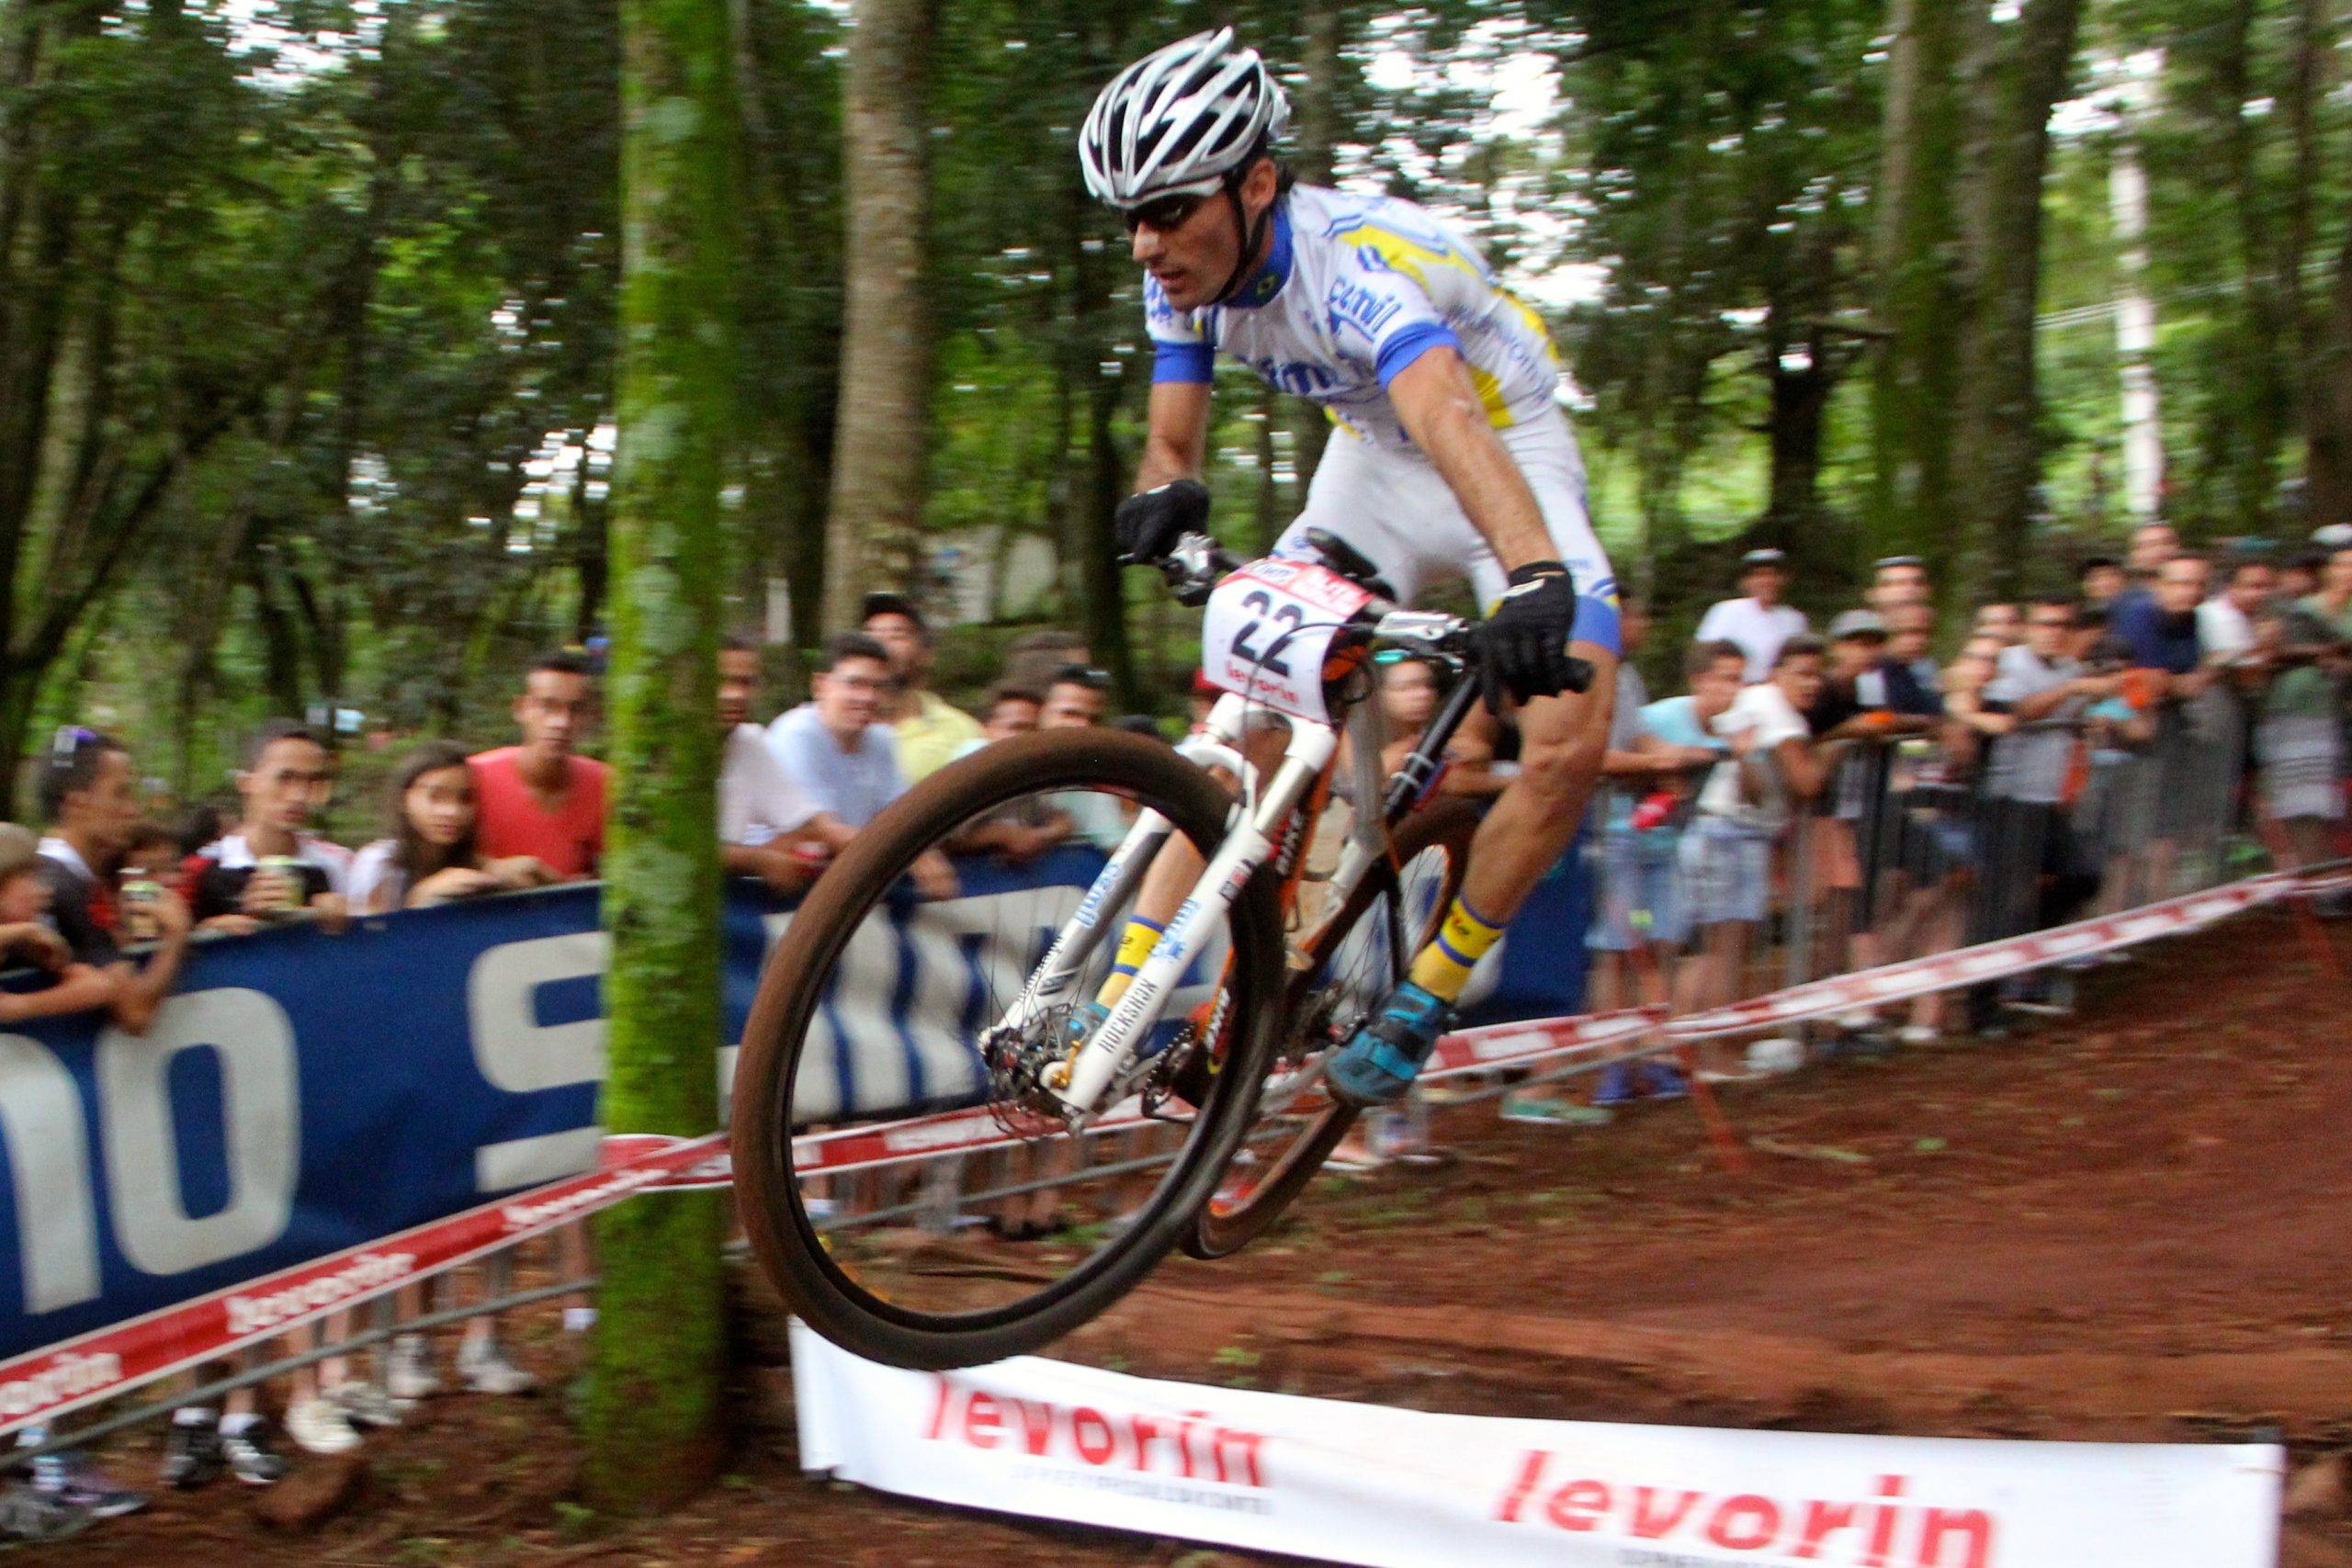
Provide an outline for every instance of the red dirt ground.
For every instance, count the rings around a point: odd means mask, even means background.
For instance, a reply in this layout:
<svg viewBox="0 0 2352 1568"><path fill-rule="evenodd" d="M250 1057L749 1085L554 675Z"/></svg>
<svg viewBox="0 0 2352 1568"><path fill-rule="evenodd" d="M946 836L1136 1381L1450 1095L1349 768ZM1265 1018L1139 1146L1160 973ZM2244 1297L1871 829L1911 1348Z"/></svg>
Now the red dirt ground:
<svg viewBox="0 0 2352 1568"><path fill-rule="evenodd" d="M2300 1455L2352 1445L2352 1276L2341 1219L2352 1192L2352 988L2312 964L2284 916L2257 915L2096 976L2078 1018L2018 1037L1837 1066L1724 1099L1751 1153L1746 1176L1723 1171L1688 1106L1645 1107L1607 1130L1570 1132L1499 1123L1486 1106L1446 1111L1437 1129L1456 1157L1442 1168L1325 1181L1289 1224L1241 1257L1215 1265L1170 1262L1140 1294L1063 1349L1072 1358L1148 1373L1475 1413L1955 1435L2181 1440L2282 1432ZM306 1537L267 1531L227 1488L175 1498L41 1554L62 1568L134 1561L338 1563L1184 1563L1249 1561L1169 1543L919 1506L798 1476L794 1468L778 1317L757 1284L741 1468L702 1503L660 1525L611 1533L563 1499L572 1464L559 1399L440 1401L419 1424L371 1443L371 1490L357 1506ZM2333 1519L2290 1527L2289 1568L2352 1564L2352 1527ZM569 1352L544 1320L526 1351L544 1374L561 1376ZM109 1456L133 1472L153 1445Z"/></svg>

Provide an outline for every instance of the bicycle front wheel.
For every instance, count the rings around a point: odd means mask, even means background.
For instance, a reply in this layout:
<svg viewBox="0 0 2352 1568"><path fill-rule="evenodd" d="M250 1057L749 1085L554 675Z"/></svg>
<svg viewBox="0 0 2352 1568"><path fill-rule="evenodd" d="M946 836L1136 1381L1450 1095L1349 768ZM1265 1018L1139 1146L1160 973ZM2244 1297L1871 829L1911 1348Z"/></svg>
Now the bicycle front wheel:
<svg viewBox="0 0 2352 1568"><path fill-rule="evenodd" d="M1203 771L1151 739L1091 728L1038 733L995 744L920 783L863 830L809 893L767 959L735 1074L731 1132L739 1209L757 1258L794 1311L817 1331L867 1359L928 1371L971 1365L1034 1350L1104 1311L1176 1244L1249 1126L1280 992L1281 926L1270 877L1251 876L1232 904L1223 942L1204 953L1111 1103L1076 1125L1039 1089L1109 971L1134 888L1095 891L1092 929L1104 933L1062 1002L1014 1029L1006 1026L1056 935L1070 924L1103 853L1070 840L1015 875L1001 868L1019 835L1093 829L1104 843L1145 809L1170 822L1170 842L1211 856L1226 834L1232 797ZM1191 1055L1208 1052L1237 1066L1193 1108L1166 1088ZM982 849L955 863L966 882L954 897L914 897L909 876L936 852Z"/></svg>

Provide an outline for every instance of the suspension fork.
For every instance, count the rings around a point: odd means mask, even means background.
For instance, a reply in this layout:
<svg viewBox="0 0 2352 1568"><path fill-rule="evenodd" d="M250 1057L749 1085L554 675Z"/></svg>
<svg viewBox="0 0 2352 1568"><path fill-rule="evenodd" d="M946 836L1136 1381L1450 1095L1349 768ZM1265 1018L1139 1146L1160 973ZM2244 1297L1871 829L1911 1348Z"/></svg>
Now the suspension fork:
<svg viewBox="0 0 2352 1568"><path fill-rule="evenodd" d="M1190 896L1175 912L1114 1010L1069 1064L1064 1083L1046 1082L1072 1111L1081 1116L1093 1113L1108 1088L1158 1018L1165 1000L1196 954L1202 938L1224 920L1247 881L1272 856L1287 817L1327 767L1338 744L1338 733L1329 727L1294 719L1283 759L1258 796L1255 807L1236 820Z"/></svg>

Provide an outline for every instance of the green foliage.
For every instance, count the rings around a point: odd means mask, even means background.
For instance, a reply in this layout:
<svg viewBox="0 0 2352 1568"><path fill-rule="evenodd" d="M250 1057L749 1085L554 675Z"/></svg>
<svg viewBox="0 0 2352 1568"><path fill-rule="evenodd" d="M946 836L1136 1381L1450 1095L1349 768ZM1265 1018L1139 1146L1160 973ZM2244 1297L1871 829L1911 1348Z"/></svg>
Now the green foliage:
<svg viewBox="0 0 2352 1568"><path fill-rule="evenodd" d="M339 704L384 734L501 738L514 670L534 649L605 630L619 245L618 12L614 0L393 0L382 6L17 0L0 26L0 742L71 714L126 729L149 772L190 793L219 785L234 737L270 712ZM1117 226L1078 190L1070 138L1095 89L1126 58L1188 29L1229 17L1274 61L1296 100L1295 163L1434 204L1556 314L1600 525L1622 570L1678 613L1713 594L1739 541L1765 537L1801 552L1800 594L1833 609L1861 561L1895 542L1958 549L1954 485L1905 496L1890 463L1939 460L1971 318L1965 240L1987 107L2015 77L2015 8L1871 0L1327 0L1111 6L1091 0L940 0L929 89L930 485L922 526L890 570L944 603L998 562L1044 552L1040 580L970 588L980 616L1078 625L1138 702L1162 700L1192 652L1192 622L1108 567L1103 518L1133 472L1148 380L1136 275ZM2127 141L2151 176L2148 291L2156 302L2169 507L2195 536L2300 533L2352 487L2352 327L2344 300L2352 171L2346 17L2325 0L2090 0L2043 186L2033 407L1997 435L2041 481L2001 518L1997 567L2052 570L2125 525L2113 300L2123 286L2109 179ZM732 620L756 623L780 577L813 637L836 418L842 310L842 6L820 0L733 0L722 62L744 117L729 294L739 328L721 589ZM1295 513L1320 446L1317 421L1231 367L1220 379L1210 477L1227 540L1255 546ZM1933 147L1899 147L1887 100L1903 22L1929 13L1955 29ZM1897 150L1948 173L1905 244L1888 251L1886 171ZM2161 50L2152 106L2134 118L2110 108L2117 59Z"/></svg>

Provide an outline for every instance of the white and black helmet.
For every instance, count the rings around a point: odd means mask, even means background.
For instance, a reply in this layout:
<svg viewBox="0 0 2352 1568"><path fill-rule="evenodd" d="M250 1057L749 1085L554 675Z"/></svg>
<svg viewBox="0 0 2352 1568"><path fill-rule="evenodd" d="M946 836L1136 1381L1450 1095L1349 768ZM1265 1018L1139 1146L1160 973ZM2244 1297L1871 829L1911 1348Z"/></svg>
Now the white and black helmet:
<svg viewBox="0 0 2352 1568"><path fill-rule="evenodd" d="M1080 132L1080 155L1088 189L1101 202L1125 209L1163 196L1212 194L1268 141L1280 139L1288 125L1288 99L1255 50L1238 46L1230 27L1198 34L1162 48L1125 67L1098 96Z"/></svg>

